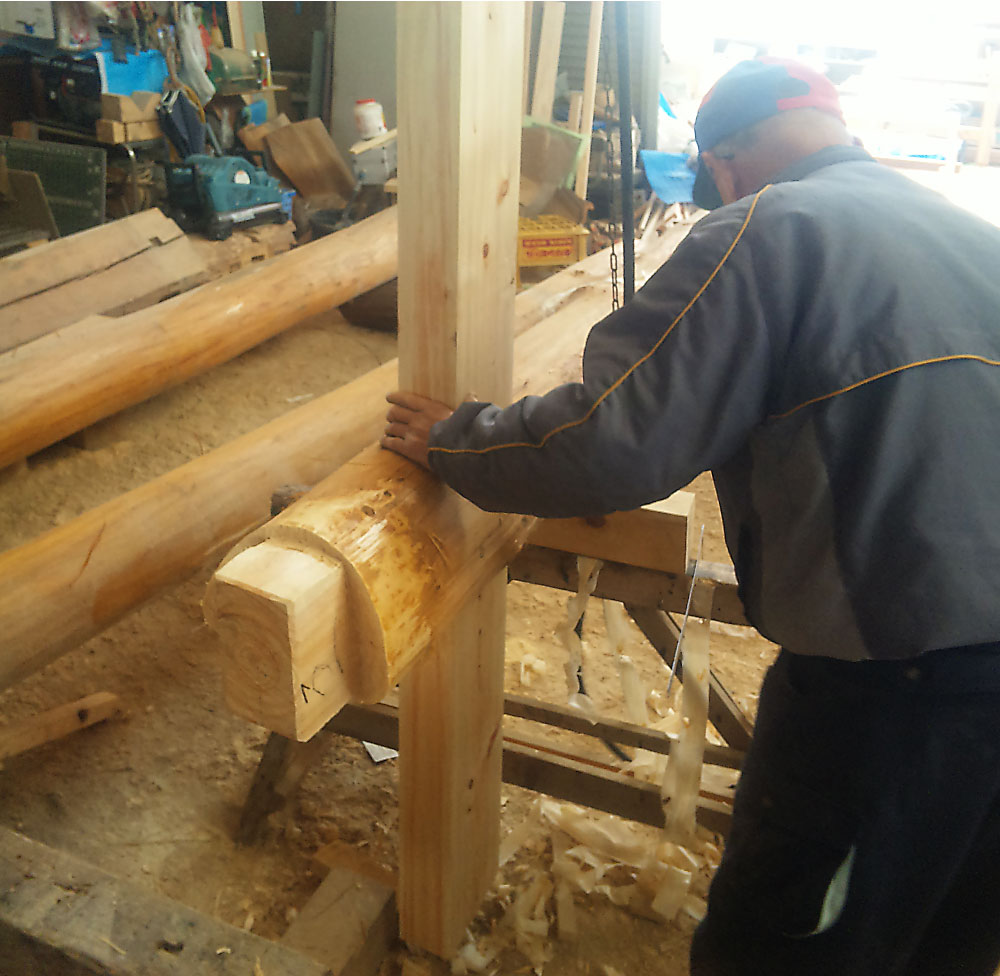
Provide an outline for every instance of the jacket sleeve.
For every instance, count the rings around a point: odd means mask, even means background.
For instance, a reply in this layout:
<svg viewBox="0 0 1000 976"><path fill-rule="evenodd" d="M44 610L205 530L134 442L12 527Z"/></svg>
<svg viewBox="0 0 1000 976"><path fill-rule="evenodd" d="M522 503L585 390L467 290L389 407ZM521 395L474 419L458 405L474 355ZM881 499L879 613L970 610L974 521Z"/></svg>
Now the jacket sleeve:
<svg viewBox="0 0 1000 976"><path fill-rule="evenodd" d="M491 404L467 403L431 430L429 460L432 470L454 489L484 509L556 517L597 515L636 507L671 494L701 472L730 458L764 416L771 361L762 296L756 279L749 228L759 195L744 206L729 207L702 220L669 259L636 294L629 304L598 323L589 334L584 354L582 381L559 386L543 396L525 398L504 409Z"/></svg>

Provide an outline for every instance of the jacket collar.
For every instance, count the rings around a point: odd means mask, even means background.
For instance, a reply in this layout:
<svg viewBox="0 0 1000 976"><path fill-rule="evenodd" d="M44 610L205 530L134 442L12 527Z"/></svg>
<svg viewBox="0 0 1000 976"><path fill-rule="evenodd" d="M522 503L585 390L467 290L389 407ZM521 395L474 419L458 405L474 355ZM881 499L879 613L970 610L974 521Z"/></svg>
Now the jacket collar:
<svg viewBox="0 0 1000 976"><path fill-rule="evenodd" d="M838 145L827 147L797 161L784 169L768 182L773 183L798 181L818 170L827 166L839 163L865 161L876 163L873 158L861 145Z"/></svg>

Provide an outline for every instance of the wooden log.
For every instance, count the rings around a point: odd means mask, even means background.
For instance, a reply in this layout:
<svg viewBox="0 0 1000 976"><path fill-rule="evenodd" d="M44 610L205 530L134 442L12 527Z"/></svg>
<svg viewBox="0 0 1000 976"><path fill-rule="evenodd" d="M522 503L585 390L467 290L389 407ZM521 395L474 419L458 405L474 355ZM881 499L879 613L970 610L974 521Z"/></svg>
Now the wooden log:
<svg viewBox="0 0 1000 976"><path fill-rule="evenodd" d="M118 319L88 319L0 356L0 467L14 462L104 417L150 397L239 354L299 322L339 304L391 278L396 268L396 215L394 209L380 213L352 227L185 294Z"/></svg>
<svg viewBox="0 0 1000 976"><path fill-rule="evenodd" d="M398 386L396 365L393 361L219 448L0 555L0 691L94 635L169 586L181 581L268 518L271 493L285 484L315 484L379 437L385 419L384 393ZM523 292L516 300L515 331L531 331L518 340L519 362L531 362L536 349L547 349L565 333L576 334L576 350L570 344L561 369L553 370L552 384L572 376L586 330L606 313L610 302L606 250ZM664 235L638 254L638 274L650 274L667 257L681 237ZM556 318L534 338L532 327L547 316ZM519 380L518 396L530 389Z"/></svg>
<svg viewBox="0 0 1000 976"><path fill-rule="evenodd" d="M503 568L524 543L533 519L485 513L453 492L428 473L373 445L317 486L308 495L238 544L211 581L206 596L206 614L234 652L223 662L228 702L241 716L289 737L309 738L347 701L377 701L406 671L429 642L431 634L497 570ZM539 394L579 373L580 352L591 322L582 312L589 299L570 304L521 336L515 345L516 395ZM251 550L264 543L293 550L294 573L276 577L268 591L265 560ZM345 598L346 612L337 623L341 633L330 634L328 604ZM319 679L320 694L309 695L313 677ZM262 673L284 677L264 683ZM256 601L274 606L250 610ZM346 587L346 598L336 594L337 586Z"/></svg>
<svg viewBox="0 0 1000 976"><path fill-rule="evenodd" d="M69 703L61 705L22 721L0 728L0 760L14 756L79 730L96 724L121 713L118 696L107 692L99 692Z"/></svg>

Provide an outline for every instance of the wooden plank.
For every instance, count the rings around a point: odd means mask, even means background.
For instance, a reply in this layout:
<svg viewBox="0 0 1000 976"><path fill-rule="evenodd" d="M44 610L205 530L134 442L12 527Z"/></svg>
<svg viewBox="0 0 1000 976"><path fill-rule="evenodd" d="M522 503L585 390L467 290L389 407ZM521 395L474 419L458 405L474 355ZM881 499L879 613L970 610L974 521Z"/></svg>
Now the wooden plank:
<svg viewBox="0 0 1000 976"><path fill-rule="evenodd" d="M544 122L550 122L552 118L556 78L557 78L565 8L565 3L548 0L543 4L542 24L536 61L536 67L530 116Z"/></svg>
<svg viewBox="0 0 1000 976"><path fill-rule="evenodd" d="M684 573L694 554L691 545L694 522L695 494L681 490L666 498L630 512L618 512L595 518L538 519L529 540L534 545L668 573Z"/></svg>
<svg viewBox="0 0 1000 976"><path fill-rule="evenodd" d="M0 353L82 320L91 315L119 315L147 307L173 295L186 291L207 280L209 275L205 262L184 235L161 245L154 240L149 247L100 271L33 295L0 309Z"/></svg>
<svg viewBox="0 0 1000 976"><path fill-rule="evenodd" d="M585 135L586 139L577 172L575 187L576 196L586 200L591 150L593 120L596 96L597 77L603 15L603 0L593 0L590 5L587 52L586 56L583 89L583 101L581 112L580 132Z"/></svg>
<svg viewBox="0 0 1000 976"><path fill-rule="evenodd" d="M664 755L669 754L673 740L663 732L608 718L595 718L582 714L579 710L508 693L504 701L505 715L522 718L625 746L642 749ZM742 750L728 747L721 747L708 744L706 748L706 762L728 768L740 768L745 754Z"/></svg>
<svg viewBox="0 0 1000 976"><path fill-rule="evenodd" d="M4 727L0 727L0 760L20 754L41 745L122 714L118 695L105 692L99 692L56 707L29 718Z"/></svg>
<svg viewBox="0 0 1000 976"><path fill-rule="evenodd" d="M662 827L664 819L659 787L622 774L601 769L579 760L543 754L536 749L504 741L502 773L504 782L639 822ZM392 748L399 747L397 709L383 704L366 706L348 705L327 725L330 730ZM729 803L701 798L698 803L697 818L702 825L723 834L727 832L731 808Z"/></svg>
<svg viewBox="0 0 1000 976"><path fill-rule="evenodd" d="M118 144L154 140L164 136L158 121L148 121L122 122L103 118L97 120L95 126L96 137L99 142L107 144Z"/></svg>
<svg viewBox="0 0 1000 976"><path fill-rule="evenodd" d="M663 573L606 561L600 571L594 595L599 598L611 600L631 606L650 607L666 611L684 613L691 577L680 574ZM529 545L508 566L509 578L573 592L577 590L576 555ZM716 583L712 616L717 621L749 627L730 566L700 563L699 577L711 579Z"/></svg>
<svg viewBox="0 0 1000 976"><path fill-rule="evenodd" d="M286 114L282 112L275 117L255 126L245 126L239 129L238 136L248 150L255 152L261 152L265 149L267 137L279 128L292 125Z"/></svg>
<svg viewBox="0 0 1000 976"><path fill-rule="evenodd" d="M30 251L10 256L0 261L0 308L73 280L85 277L152 247L166 243L182 236L181 229L158 209L153 208L113 222L88 229Z"/></svg>
<svg viewBox="0 0 1000 976"><path fill-rule="evenodd" d="M399 345L401 386L455 404L472 392L502 404L510 401L512 380L515 255L524 10L521 3L417 4L398 6L397 100L399 115L400 204ZM499 573L434 636L430 650L401 685L400 736L400 926L402 938L447 958L456 950L496 873L500 834L501 743L506 598L504 573Z"/></svg>
<svg viewBox="0 0 1000 976"><path fill-rule="evenodd" d="M42 973L69 976L244 976L255 973L286 976L330 976L325 966L288 947L270 941L214 919L134 883L120 879L76 857L51 848L5 828L0 828L0 966L5 976L35 976Z"/></svg>
<svg viewBox="0 0 1000 976"><path fill-rule="evenodd" d="M5 258L0 262L0 308L74 280L84 278L152 247L165 244L183 235L181 229L159 209L153 208L107 224L96 226L37 248Z"/></svg>
<svg viewBox="0 0 1000 976"><path fill-rule="evenodd" d="M101 115L103 119L125 123L157 121L157 111L161 98L161 92L137 90L128 95L105 92L101 94Z"/></svg>
<svg viewBox="0 0 1000 976"><path fill-rule="evenodd" d="M398 916L393 888L339 866L334 866L282 936L281 943L322 964L337 976L376 976L383 961L393 948L398 932Z"/></svg>
<svg viewBox="0 0 1000 976"><path fill-rule="evenodd" d="M320 119L312 118L276 128L265 137L275 164L307 201L321 207L343 206L350 197L356 182L353 172L343 158Z"/></svg>
<svg viewBox="0 0 1000 976"><path fill-rule="evenodd" d="M59 232L39 175L32 171L8 169L4 163L2 170L4 194L0 198L0 225L49 238L58 238Z"/></svg>
<svg viewBox="0 0 1000 976"><path fill-rule="evenodd" d="M367 707L348 705L308 742L299 743L275 733L269 737L242 810L237 840L244 845L255 842L268 815L282 808L296 791L302 778L330 747L330 735L338 732L398 749L397 709L384 703ZM674 741L665 733L609 718L595 719L569 707L507 693L504 697L504 714L625 746L668 755ZM398 883L398 873L377 872L363 859L349 856L354 849L335 842L330 846L336 856L317 851L316 858L329 866L337 864L393 887ZM708 743L705 751L706 763L729 769L740 769L745 751ZM517 742L517 733L504 733L504 745Z"/></svg>

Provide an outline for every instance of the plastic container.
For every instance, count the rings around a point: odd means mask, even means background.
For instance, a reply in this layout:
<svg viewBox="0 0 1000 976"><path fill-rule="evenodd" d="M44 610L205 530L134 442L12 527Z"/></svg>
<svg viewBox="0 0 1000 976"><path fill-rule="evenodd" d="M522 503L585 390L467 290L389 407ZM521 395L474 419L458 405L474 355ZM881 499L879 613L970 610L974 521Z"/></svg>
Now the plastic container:
<svg viewBox="0 0 1000 976"><path fill-rule="evenodd" d="M382 105L374 99L361 99L356 101L354 109L354 116L357 129L362 139L370 139L387 132Z"/></svg>

